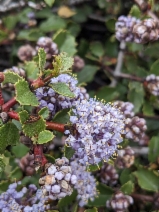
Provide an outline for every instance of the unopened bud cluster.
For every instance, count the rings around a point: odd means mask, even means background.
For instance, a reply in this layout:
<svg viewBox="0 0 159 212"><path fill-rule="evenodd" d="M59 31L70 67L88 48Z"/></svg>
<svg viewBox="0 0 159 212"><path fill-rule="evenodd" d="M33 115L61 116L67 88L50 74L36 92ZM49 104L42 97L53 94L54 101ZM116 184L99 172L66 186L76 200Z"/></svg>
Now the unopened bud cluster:
<svg viewBox="0 0 159 212"><path fill-rule="evenodd" d="M146 83L145 84L148 91L155 96L159 96L159 76L157 76L153 74L152 74L146 77Z"/></svg>
<svg viewBox="0 0 159 212"><path fill-rule="evenodd" d="M32 60L35 55L37 55L38 51L39 48L43 48L45 50L46 54L46 59L49 60L53 58L53 55L57 55L59 51L56 43L52 41L52 39L48 37L40 37L37 42L35 48L28 44L21 46L18 51L18 56L21 61L28 61Z"/></svg>
<svg viewBox="0 0 159 212"><path fill-rule="evenodd" d="M80 57L79 56L75 56L74 59L74 63L72 68L74 72L78 72L82 70L85 65L85 64L84 60Z"/></svg>
<svg viewBox="0 0 159 212"><path fill-rule="evenodd" d="M146 121L145 119L141 118L140 118L137 116L136 116L132 118L127 118L125 121L125 137L128 139L130 139L136 142L141 143L139 142L143 143L143 141L142 141L145 137L145 131L147 130Z"/></svg>
<svg viewBox="0 0 159 212"><path fill-rule="evenodd" d="M76 183L77 181L77 177L72 172L71 166L69 166L69 162L67 158L63 157L61 158L63 159L56 159L54 165L49 163L48 162L45 166L45 176L44 176L39 179L39 183L44 194L50 199L54 200L63 198L68 195L71 195L73 191L73 187Z"/></svg>
<svg viewBox="0 0 159 212"><path fill-rule="evenodd" d="M110 201L109 199L106 203L106 207L109 208L113 209L116 212L126 212L128 208L132 203L133 205L133 198L131 196L125 195L121 192L120 191L116 193Z"/></svg>
<svg viewBox="0 0 159 212"><path fill-rule="evenodd" d="M89 199L90 199L92 202L97 195L96 182L96 181L94 177L92 176L90 172L86 171L86 167L85 166L81 166L75 159L72 163L71 161L71 166L73 174L77 177L77 181L74 186L74 187L77 191L78 195L77 194L77 199L79 202L79 206L82 207L87 204Z"/></svg>
<svg viewBox="0 0 159 212"><path fill-rule="evenodd" d="M144 43L152 42L159 39L159 23L155 20L150 18L142 21L130 16L121 16L117 19L119 20L116 23L116 28L115 26L116 32L116 38L120 41L130 42L141 43L146 44Z"/></svg>
<svg viewBox="0 0 159 212"><path fill-rule="evenodd" d="M148 138L145 133L147 129L146 122L146 120L142 118L137 117L139 116L134 116L134 114L133 110L134 106L133 104L129 102L115 101L114 104L123 114L125 118L125 122L124 131L125 129L124 136L125 138L130 139L134 141L139 143L141 145L147 144L148 140Z"/></svg>
<svg viewBox="0 0 159 212"><path fill-rule="evenodd" d="M135 157L135 153L131 147L127 146L125 149L119 150L118 151L118 156L115 162L116 167L120 169L128 168L132 165L134 164Z"/></svg>
<svg viewBox="0 0 159 212"><path fill-rule="evenodd" d="M102 183L112 186L118 183L117 182L119 176L115 168L113 168L115 167L107 163L106 163L101 167L100 174L100 178Z"/></svg>
<svg viewBox="0 0 159 212"><path fill-rule="evenodd" d="M22 170L27 176L31 176L33 175L35 171L34 162L34 156L29 154L28 152L25 156L20 159L19 164L19 165Z"/></svg>

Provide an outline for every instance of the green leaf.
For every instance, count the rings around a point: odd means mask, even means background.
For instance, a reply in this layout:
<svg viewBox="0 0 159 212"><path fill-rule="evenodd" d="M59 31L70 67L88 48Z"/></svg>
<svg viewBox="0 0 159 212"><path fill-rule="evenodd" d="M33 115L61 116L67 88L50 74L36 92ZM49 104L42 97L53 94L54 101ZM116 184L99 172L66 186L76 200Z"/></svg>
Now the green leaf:
<svg viewBox="0 0 159 212"><path fill-rule="evenodd" d="M29 152L29 148L25 145L21 143L19 143L19 144L13 147L12 146L12 151L16 157L17 158L21 158Z"/></svg>
<svg viewBox="0 0 159 212"><path fill-rule="evenodd" d="M55 73L57 73L57 75L64 73L70 70L70 67L71 69L74 62L73 58L68 56L67 53L63 52L59 54L60 55L55 56L53 63L53 65Z"/></svg>
<svg viewBox="0 0 159 212"><path fill-rule="evenodd" d="M123 170L120 176L120 181L122 185L126 183L130 180L131 172L133 172L129 169L127 168Z"/></svg>
<svg viewBox="0 0 159 212"><path fill-rule="evenodd" d="M30 91L28 83L24 80L20 80L15 84L16 94L16 100L22 105L38 106L39 104L39 103L35 95Z"/></svg>
<svg viewBox="0 0 159 212"><path fill-rule="evenodd" d="M54 42L58 45L58 49L59 48L61 52L68 52L66 53L70 56L72 56L77 52L76 45L75 37L71 35L68 31L64 30L59 30L54 36L53 38Z"/></svg>
<svg viewBox="0 0 159 212"><path fill-rule="evenodd" d="M18 35L17 38L19 40L24 40L33 41L37 41L38 39L39 38L43 36L44 36L43 32L38 29L40 28L33 28L35 29L20 30Z"/></svg>
<svg viewBox="0 0 159 212"><path fill-rule="evenodd" d="M0 174L4 171L5 167L5 162L4 164L3 158L0 157Z"/></svg>
<svg viewBox="0 0 159 212"><path fill-rule="evenodd" d="M38 61L39 69L42 73L44 71L44 67L46 62L46 53L43 48L39 48L38 52L38 56L39 62Z"/></svg>
<svg viewBox="0 0 159 212"><path fill-rule="evenodd" d="M157 60L151 65L150 72L152 74L154 74L158 76L159 74L159 59Z"/></svg>
<svg viewBox="0 0 159 212"><path fill-rule="evenodd" d="M154 114L152 104L150 101L146 101L145 99L142 110L144 115L153 116Z"/></svg>
<svg viewBox="0 0 159 212"><path fill-rule="evenodd" d="M84 212L98 212L97 208L95 206L94 208L85 210Z"/></svg>
<svg viewBox="0 0 159 212"><path fill-rule="evenodd" d="M69 117L68 113L69 109L64 109L62 110L61 110L55 114L55 116L53 118L53 122L56 122L66 124L68 121L69 123Z"/></svg>
<svg viewBox="0 0 159 212"><path fill-rule="evenodd" d="M95 198L92 202L89 200L88 205L89 206L101 207L105 207L106 201L110 199L112 197L113 193L113 189L103 184L99 183L97 187L97 189L99 192L98 196L96 197Z"/></svg>
<svg viewBox="0 0 159 212"><path fill-rule="evenodd" d="M69 86L64 83L59 82L59 83L50 84L50 85L56 93L60 94L60 95L72 98L75 98L75 94L72 92L71 91L69 87Z"/></svg>
<svg viewBox="0 0 159 212"><path fill-rule="evenodd" d="M29 119L29 115L28 112L24 110L25 111L21 111L19 114L20 120L23 125L22 126L23 131L26 135L30 137L37 136L40 132L44 131L46 126L45 124L45 120L41 117L40 117L35 121L31 123L26 121L30 120Z"/></svg>
<svg viewBox="0 0 159 212"><path fill-rule="evenodd" d="M52 7L55 1L56 0L44 0L49 7Z"/></svg>
<svg viewBox="0 0 159 212"><path fill-rule="evenodd" d="M11 30L14 29L15 26L18 20L17 16L15 15L16 16L10 15L6 16L4 16L3 21L7 29Z"/></svg>
<svg viewBox="0 0 159 212"><path fill-rule="evenodd" d="M103 164L101 161L99 164L91 165L89 165L88 170L91 172L95 171L99 171Z"/></svg>
<svg viewBox="0 0 159 212"><path fill-rule="evenodd" d="M138 6L137 5L133 5L131 8L130 13L130 15L137 18L141 18L141 12Z"/></svg>
<svg viewBox="0 0 159 212"><path fill-rule="evenodd" d="M49 162L53 164L55 163L55 158L49 154L44 154L46 158L48 161Z"/></svg>
<svg viewBox="0 0 159 212"><path fill-rule="evenodd" d="M41 109L38 113L39 115L43 117L43 119L45 119L49 117L49 111L47 107L45 107Z"/></svg>
<svg viewBox="0 0 159 212"><path fill-rule="evenodd" d="M102 57L104 54L104 49L102 43L98 41L91 43L90 46L90 50L92 54L98 57Z"/></svg>
<svg viewBox="0 0 159 212"><path fill-rule="evenodd" d="M0 30L0 42L1 42L8 38L8 34L2 30Z"/></svg>
<svg viewBox="0 0 159 212"><path fill-rule="evenodd" d="M112 18L106 21L106 25L107 29L111 32L115 32L115 26L116 20Z"/></svg>
<svg viewBox="0 0 159 212"><path fill-rule="evenodd" d="M22 172L22 170L18 167L17 167L10 173L9 177L11 181L15 181L16 180L17 181L21 179L23 175Z"/></svg>
<svg viewBox="0 0 159 212"><path fill-rule="evenodd" d="M1 180L0 183L0 193L5 192L8 188L9 184L10 186L10 181L8 180Z"/></svg>
<svg viewBox="0 0 159 212"><path fill-rule="evenodd" d="M79 84L83 82L89 82L93 80L94 76L99 69L99 68L98 66L90 65L86 65L77 75L77 76L79 83Z"/></svg>
<svg viewBox="0 0 159 212"><path fill-rule="evenodd" d="M0 128L0 154L3 154L4 152L4 151L8 145L16 145L19 141L19 131L15 125L13 123L9 122L8 123L4 125L1 127Z"/></svg>
<svg viewBox="0 0 159 212"><path fill-rule="evenodd" d="M158 192L159 190L159 178L153 171L145 169L141 169L135 172L132 173L137 177L137 178L139 186L143 189L149 191Z"/></svg>
<svg viewBox="0 0 159 212"><path fill-rule="evenodd" d="M96 97L100 99L104 99L107 103L108 102L115 100L119 95L119 91L115 88L107 86L104 86L103 88L102 86L96 94Z"/></svg>
<svg viewBox="0 0 159 212"><path fill-rule="evenodd" d="M157 136L153 136L150 141L149 144L149 151L148 158L150 162L154 162L157 161L159 154L159 137Z"/></svg>
<svg viewBox="0 0 159 212"><path fill-rule="evenodd" d="M40 132L38 136L38 141L36 141L40 144L48 143L50 141L55 137L52 132L49 131L49 130L45 130L41 132Z"/></svg>
<svg viewBox="0 0 159 212"><path fill-rule="evenodd" d="M24 79L17 74L12 71L6 71L8 72L4 72L5 78L3 82L3 84L8 83L13 83L13 84L17 82L19 81L17 80L22 80Z"/></svg>
<svg viewBox="0 0 159 212"><path fill-rule="evenodd" d="M64 20L61 18L55 15L51 15L47 20L42 22L39 28L39 31L46 32L44 33L54 31L56 30L63 29L66 27L66 24L65 20Z"/></svg>
<svg viewBox="0 0 159 212"><path fill-rule="evenodd" d="M129 85L128 100L134 104L134 111L135 113L139 112L142 105L143 105L144 99L144 90L142 84L138 82L130 82Z"/></svg>
<svg viewBox="0 0 159 212"><path fill-rule="evenodd" d="M77 193L76 191L72 191L74 192L69 196L67 196L63 198L60 200L59 199L58 206L60 208L62 208L68 206L69 204L73 204L71 203L76 199Z"/></svg>
<svg viewBox="0 0 159 212"><path fill-rule="evenodd" d="M123 185L122 184L121 191L126 195L130 195L134 190L134 183L131 182L133 181L128 181L128 182Z"/></svg>
<svg viewBox="0 0 159 212"><path fill-rule="evenodd" d="M69 159L74 155L75 151L75 149L74 151L71 147L65 146L64 149L64 156Z"/></svg>
<svg viewBox="0 0 159 212"><path fill-rule="evenodd" d="M34 62L36 61L26 61L24 67L25 70L28 78L31 79L37 79L37 78L39 74L39 70L36 63Z"/></svg>

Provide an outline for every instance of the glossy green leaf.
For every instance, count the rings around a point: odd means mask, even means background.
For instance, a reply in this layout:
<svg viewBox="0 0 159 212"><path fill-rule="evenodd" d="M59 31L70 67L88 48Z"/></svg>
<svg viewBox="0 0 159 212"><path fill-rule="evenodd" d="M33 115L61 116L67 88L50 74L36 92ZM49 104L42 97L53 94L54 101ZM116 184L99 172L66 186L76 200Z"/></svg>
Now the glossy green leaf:
<svg viewBox="0 0 159 212"><path fill-rule="evenodd" d="M57 30L62 29L66 27L66 23L65 20L64 20L61 18L55 15L51 15L47 20L42 22L39 28L40 28L40 31L47 33L45 32L50 32L54 30Z"/></svg>
<svg viewBox="0 0 159 212"><path fill-rule="evenodd" d="M37 41L38 39L39 38L43 36L44 35L42 31L41 31L37 28L38 29L33 28L35 29L20 30L18 35L17 38L19 40L24 40L33 41Z"/></svg>
<svg viewBox="0 0 159 212"><path fill-rule="evenodd" d="M75 37L70 34L70 33L65 30L59 30L54 36L53 38L54 42L58 45L58 49L59 48L61 52L65 52L70 56L72 56L77 52L76 45Z"/></svg>
<svg viewBox="0 0 159 212"><path fill-rule="evenodd" d="M141 17L141 12L138 6L137 5L133 5L131 8L130 13L130 15L134 17L139 18Z"/></svg>
<svg viewBox="0 0 159 212"><path fill-rule="evenodd" d="M38 56L39 62L38 60L39 69L42 73L44 71L44 67L46 62L46 53L43 48L39 48L38 51Z"/></svg>
<svg viewBox="0 0 159 212"><path fill-rule="evenodd" d="M32 122L27 121L29 120L29 115L27 111L21 111L19 114L20 120L22 124L22 127L23 131L25 134L26 135L30 137L39 135L40 132L44 131L46 126L45 123L44 119L41 117L39 117L36 121Z"/></svg>
<svg viewBox="0 0 159 212"><path fill-rule="evenodd" d="M17 80L23 80L23 78L19 76L19 75L12 71L8 71L4 73L5 77L5 80L4 78L3 84L8 83L13 83L14 84L15 83L19 81Z"/></svg>
<svg viewBox="0 0 159 212"><path fill-rule="evenodd" d="M0 174L4 171L5 167L5 164L3 158L0 157Z"/></svg>
<svg viewBox="0 0 159 212"><path fill-rule="evenodd" d="M98 66L90 65L85 65L85 67L80 71L81 72L77 74L77 79L78 77L79 84L83 82L89 82L93 80L94 76L99 69L99 68Z"/></svg>
<svg viewBox="0 0 159 212"><path fill-rule="evenodd" d="M56 113L54 117L53 118L53 122L61 123L66 124L68 121L69 123L69 117L68 113L69 109L64 109Z"/></svg>
<svg viewBox="0 0 159 212"><path fill-rule="evenodd" d="M64 156L69 159L72 158L73 154L74 156L75 151L75 149L74 151L71 147L65 146L64 149Z"/></svg>
<svg viewBox="0 0 159 212"><path fill-rule="evenodd" d="M68 56L67 53L63 52L59 54L60 55L55 56L53 63L53 65L55 73L57 73L57 75L60 74L62 74L69 71L72 67L73 63L74 63L73 58Z"/></svg>
<svg viewBox="0 0 159 212"><path fill-rule="evenodd" d="M49 7L52 7L55 1L56 0L44 0Z"/></svg>
<svg viewBox="0 0 159 212"><path fill-rule="evenodd" d="M110 20L109 18L106 22L106 25L107 29L111 32L115 32L115 26L116 20L112 18Z"/></svg>
<svg viewBox="0 0 159 212"><path fill-rule="evenodd" d="M21 143L20 143L17 145L12 147L12 151L16 157L17 158L21 158L26 155L29 151L29 148L25 145Z"/></svg>
<svg viewBox="0 0 159 212"><path fill-rule="evenodd" d="M90 45L90 49L91 53L97 57L102 57L104 54L104 50L103 46L101 42L96 41L96 42L91 43Z"/></svg>
<svg viewBox="0 0 159 212"><path fill-rule="evenodd" d="M136 177L138 181L139 186L143 189L149 191L158 192L159 190L159 176L156 175L153 171L145 169L141 169L137 171L136 171L133 173Z"/></svg>
<svg viewBox="0 0 159 212"><path fill-rule="evenodd" d="M13 123L9 122L1 127L0 128L0 154L3 154L5 149L8 145L16 145L19 141L19 131L15 125Z"/></svg>
<svg viewBox="0 0 159 212"><path fill-rule="evenodd" d="M24 67L25 72L26 70L26 74L29 79L37 79L37 78L39 74L39 70L36 63L34 62L36 61L26 61Z"/></svg>
<svg viewBox="0 0 159 212"><path fill-rule="evenodd" d="M159 59L157 60L151 65L150 72L152 74L154 74L158 76L159 74Z"/></svg>
<svg viewBox="0 0 159 212"><path fill-rule="evenodd" d="M107 86L104 86L103 88L102 86L96 94L97 100L98 98L102 100L103 99L107 102L113 101L113 100L117 99L117 98L119 95L119 91L115 88Z"/></svg>
<svg viewBox="0 0 159 212"><path fill-rule="evenodd" d="M45 119L49 117L49 113L50 113L47 107L43 107L38 113L39 115L43 117L43 119Z"/></svg>
<svg viewBox="0 0 159 212"><path fill-rule="evenodd" d="M157 161L157 160L159 156L159 137L157 136L153 136L149 142L149 151L148 158L150 162L154 162Z"/></svg>
<svg viewBox="0 0 159 212"><path fill-rule="evenodd" d="M75 96L76 95L72 92L71 91L69 87L69 86L64 83L59 82L59 83L50 84L50 88L51 86L55 92L63 96L70 97L70 98L74 98Z"/></svg>
<svg viewBox="0 0 159 212"><path fill-rule="evenodd" d="M128 182L123 185L122 184L121 191L126 195L130 195L134 190L134 183L131 182L133 181L128 181Z"/></svg>
<svg viewBox="0 0 159 212"><path fill-rule="evenodd" d="M39 104L39 103L35 95L30 91L28 83L24 80L20 80L15 84L16 96L16 100L22 105L38 106Z"/></svg>
<svg viewBox="0 0 159 212"><path fill-rule="evenodd" d="M36 141L40 144L48 143L50 141L55 137L52 132L48 130L43 130L45 131L40 132L38 136L38 141Z"/></svg>

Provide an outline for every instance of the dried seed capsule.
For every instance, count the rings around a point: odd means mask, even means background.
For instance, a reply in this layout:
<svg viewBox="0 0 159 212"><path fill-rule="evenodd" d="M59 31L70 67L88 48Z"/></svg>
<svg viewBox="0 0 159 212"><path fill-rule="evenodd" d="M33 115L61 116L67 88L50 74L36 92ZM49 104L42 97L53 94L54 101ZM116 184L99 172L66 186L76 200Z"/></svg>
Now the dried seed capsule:
<svg viewBox="0 0 159 212"><path fill-rule="evenodd" d="M132 103L128 102L118 101L116 101L113 103L114 105L115 106L124 114L125 118L132 117L134 116L134 111L133 113L134 105Z"/></svg>
<svg viewBox="0 0 159 212"><path fill-rule="evenodd" d="M28 152L25 156L20 159L19 164L19 165L23 172L26 172L24 173L28 176L32 176L35 172L34 161L34 155L30 155Z"/></svg>
<svg viewBox="0 0 159 212"><path fill-rule="evenodd" d="M146 81L145 86L149 92L155 96L159 96L159 76L157 76L153 74L152 74L148 76L147 76L145 81L145 83Z"/></svg>

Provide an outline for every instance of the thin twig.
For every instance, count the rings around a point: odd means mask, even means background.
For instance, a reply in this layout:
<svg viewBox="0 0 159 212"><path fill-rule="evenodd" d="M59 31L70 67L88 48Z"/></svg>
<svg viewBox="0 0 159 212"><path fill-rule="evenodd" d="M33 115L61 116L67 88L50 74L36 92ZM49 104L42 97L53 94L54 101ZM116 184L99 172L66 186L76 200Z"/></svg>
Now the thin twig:
<svg viewBox="0 0 159 212"><path fill-rule="evenodd" d="M124 54L125 46L126 48L126 43L123 41L121 41L120 46L120 50L118 54L117 62L114 72L114 76L116 76L120 75L123 63ZM115 87L117 83L117 79L112 79L112 81L110 85L110 87Z"/></svg>

